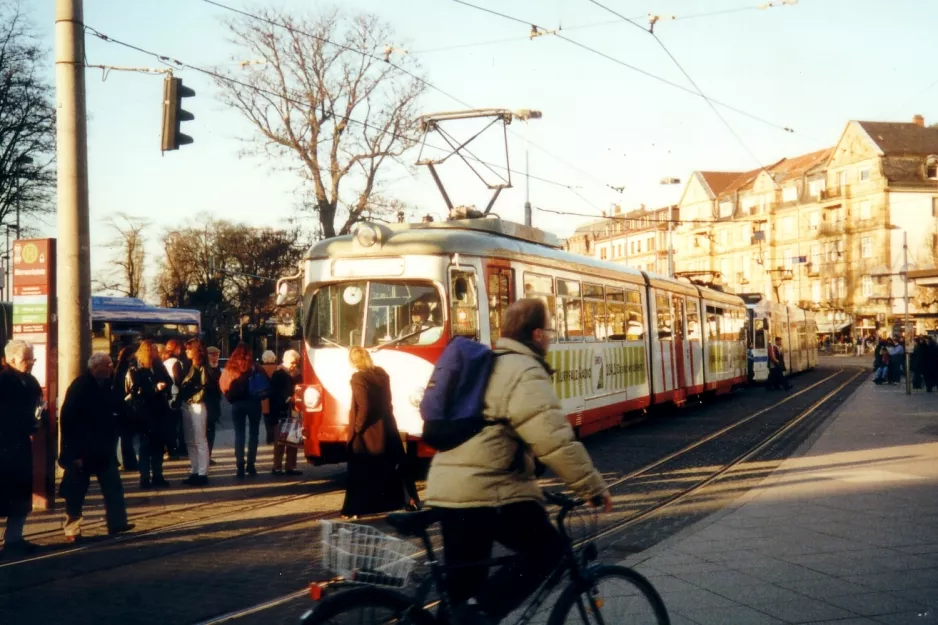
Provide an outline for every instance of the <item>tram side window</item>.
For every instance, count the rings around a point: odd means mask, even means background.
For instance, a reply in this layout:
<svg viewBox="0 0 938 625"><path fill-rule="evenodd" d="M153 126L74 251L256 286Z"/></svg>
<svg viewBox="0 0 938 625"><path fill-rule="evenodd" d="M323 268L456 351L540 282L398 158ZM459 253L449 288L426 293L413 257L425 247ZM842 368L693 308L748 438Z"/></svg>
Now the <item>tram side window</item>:
<svg viewBox="0 0 938 625"><path fill-rule="evenodd" d="M629 290L626 294L628 319L626 331L627 339L631 341L643 340L644 334L644 319L640 292Z"/></svg>
<svg viewBox="0 0 938 625"><path fill-rule="evenodd" d="M687 336L688 340L701 340L701 335L700 328L699 307L698 302L688 299L686 305L687 327Z"/></svg>
<svg viewBox="0 0 938 625"><path fill-rule="evenodd" d="M617 288L607 287L606 294L607 318L604 331L606 339L616 341L626 340L626 334L627 314L624 294L622 289Z"/></svg>
<svg viewBox="0 0 938 625"><path fill-rule="evenodd" d="M557 279L557 296L558 294L556 313L558 336L558 340L575 341L583 340L582 305L580 294L580 283L577 281Z"/></svg>
<svg viewBox="0 0 938 625"><path fill-rule="evenodd" d="M710 306L706 306L708 340L713 341L722 340L723 316L723 309L721 308Z"/></svg>
<svg viewBox="0 0 938 625"><path fill-rule="evenodd" d="M750 322L748 316L745 311L740 313L741 317L741 323L740 338L748 347L750 332Z"/></svg>
<svg viewBox="0 0 938 625"><path fill-rule="evenodd" d="M583 334L586 340L603 340L605 337L605 329L606 311L603 288L601 285L589 284L583 284Z"/></svg>
<svg viewBox="0 0 938 625"><path fill-rule="evenodd" d="M656 295L656 316L658 340L671 340L673 332L672 329L672 318L669 297L666 295Z"/></svg>
<svg viewBox="0 0 938 625"><path fill-rule="evenodd" d="M471 270L462 270L452 269L450 275L451 319L453 334L463 336L474 337L478 336L478 299L476 289L475 271ZM494 275L490 277L498 277Z"/></svg>
<svg viewBox="0 0 938 625"><path fill-rule="evenodd" d="M754 328L754 349L766 349L766 334L768 331L768 324L767 319L759 318L754 318L753 322Z"/></svg>
<svg viewBox="0 0 938 625"><path fill-rule="evenodd" d="M550 316L554 310L554 304L555 300L554 291L554 283L552 277L526 272L524 274L524 297L541 299L544 303ZM559 334L559 324L555 324L555 326Z"/></svg>
<svg viewBox="0 0 938 625"><path fill-rule="evenodd" d="M500 334L502 316L511 302L511 283L514 269L498 268L490 271L487 281L487 289L489 313L489 328L493 343Z"/></svg>

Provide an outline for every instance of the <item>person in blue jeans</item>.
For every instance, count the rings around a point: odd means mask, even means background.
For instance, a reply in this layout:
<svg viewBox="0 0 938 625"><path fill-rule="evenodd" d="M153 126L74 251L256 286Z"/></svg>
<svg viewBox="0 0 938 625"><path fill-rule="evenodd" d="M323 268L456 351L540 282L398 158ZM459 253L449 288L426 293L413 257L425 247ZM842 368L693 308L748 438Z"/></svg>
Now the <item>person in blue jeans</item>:
<svg viewBox="0 0 938 625"><path fill-rule="evenodd" d="M261 398L251 391L251 378L256 375L267 377L266 373L255 364L252 352L248 346L242 343L238 345L231 354L220 380L221 390L231 405L232 419L235 431L235 454L238 479L244 479L245 475L256 476L256 460L261 418ZM247 431L247 462L245 465L245 441L246 427ZM269 380L266 387L269 389Z"/></svg>

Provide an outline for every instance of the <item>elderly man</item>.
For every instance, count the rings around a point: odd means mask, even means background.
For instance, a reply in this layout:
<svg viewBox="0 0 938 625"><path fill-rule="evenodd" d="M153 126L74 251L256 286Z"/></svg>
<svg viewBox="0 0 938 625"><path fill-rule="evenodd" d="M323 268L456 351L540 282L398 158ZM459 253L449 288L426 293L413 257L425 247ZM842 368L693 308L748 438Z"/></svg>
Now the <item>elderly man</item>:
<svg viewBox="0 0 938 625"><path fill-rule="evenodd" d="M292 414L294 387L301 382L300 355L296 350L287 350L283 356L282 364L271 376L270 412L278 421L291 418ZM297 447L280 440L278 436L274 444L273 475L302 475L302 472L296 469L297 461ZM286 471L282 470L284 455L286 455Z"/></svg>
<svg viewBox="0 0 938 625"><path fill-rule="evenodd" d="M117 422L110 385L112 362L109 354L97 352L88 360L88 370L71 383L66 393L61 413L62 448L59 463L64 470L61 491L66 503L65 537L71 543L81 538L82 509L92 474L96 477L104 497L108 533L112 535L128 531L135 526L128 523L121 480L117 468L116 450Z"/></svg>
<svg viewBox="0 0 938 625"><path fill-rule="evenodd" d="M26 519L32 507L33 462L31 436L38 427L42 401L42 391L38 381L30 374L35 361L32 346L25 341L13 340L5 345L4 353L7 365L0 372L0 459L0 517L7 517L2 554L7 555L25 555L35 550L38 546L23 539L23 535Z"/></svg>

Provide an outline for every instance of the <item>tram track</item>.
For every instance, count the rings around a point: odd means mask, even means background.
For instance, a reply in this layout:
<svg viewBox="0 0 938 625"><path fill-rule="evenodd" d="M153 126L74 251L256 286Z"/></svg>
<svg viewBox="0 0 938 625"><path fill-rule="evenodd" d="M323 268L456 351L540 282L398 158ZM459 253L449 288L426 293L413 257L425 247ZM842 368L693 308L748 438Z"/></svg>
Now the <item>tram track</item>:
<svg viewBox="0 0 938 625"><path fill-rule="evenodd" d="M672 462L688 456L705 445L717 441L753 422L760 417L801 398L809 396L812 391L846 374L846 381L838 383L834 389L824 394L794 416L787 418L783 424L755 445L749 447L716 470L692 484L673 493L654 503L600 528L588 538L578 543L608 539L699 493L756 455L814 414L864 374L864 370L851 371L847 368L839 368L829 375L775 402L700 438L654 461L610 481L608 485L615 499L616 489L633 483ZM196 625L217 625L238 621L285 605L308 596L308 587L304 587L250 606L225 613L206 620L198 621ZM414 557L420 558L426 552L418 552Z"/></svg>

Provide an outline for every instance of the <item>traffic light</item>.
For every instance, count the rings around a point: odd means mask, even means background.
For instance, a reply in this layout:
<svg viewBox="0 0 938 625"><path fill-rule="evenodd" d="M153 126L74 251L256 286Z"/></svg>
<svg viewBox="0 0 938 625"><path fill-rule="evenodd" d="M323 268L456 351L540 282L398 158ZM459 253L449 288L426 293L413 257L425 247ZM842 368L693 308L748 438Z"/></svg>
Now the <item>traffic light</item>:
<svg viewBox="0 0 938 625"><path fill-rule="evenodd" d="M179 146L193 143L193 138L180 132L180 122L194 120L194 115L182 109L182 98L192 97L196 95L194 90L183 85L181 79L167 76L164 80L163 110L162 119L162 141L161 145L162 151L177 150Z"/></svg>

